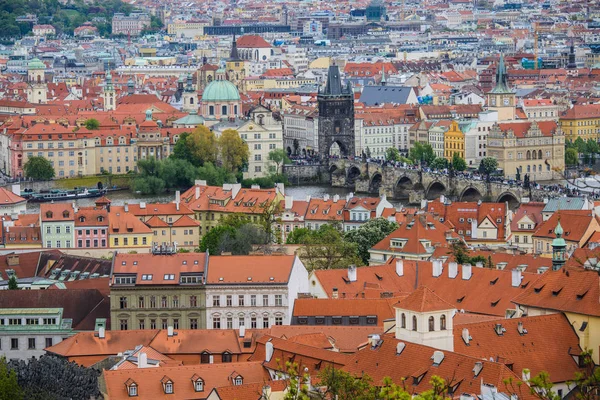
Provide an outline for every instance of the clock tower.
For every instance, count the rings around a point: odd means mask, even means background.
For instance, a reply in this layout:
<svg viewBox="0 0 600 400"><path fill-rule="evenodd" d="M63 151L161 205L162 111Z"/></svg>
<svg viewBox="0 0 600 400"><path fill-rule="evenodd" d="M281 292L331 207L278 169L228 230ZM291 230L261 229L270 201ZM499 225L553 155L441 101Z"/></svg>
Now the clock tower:
<svg viewBox="0 0 600 400"><path fill-rule="evenodd" d="M503 55L501 55L496 71L496 86L487 94L487 100L488 110L493 111L497 111L498 115L498 122L509 121L515 120L515 92L510 89L507 80L506 68Z"/></svg>

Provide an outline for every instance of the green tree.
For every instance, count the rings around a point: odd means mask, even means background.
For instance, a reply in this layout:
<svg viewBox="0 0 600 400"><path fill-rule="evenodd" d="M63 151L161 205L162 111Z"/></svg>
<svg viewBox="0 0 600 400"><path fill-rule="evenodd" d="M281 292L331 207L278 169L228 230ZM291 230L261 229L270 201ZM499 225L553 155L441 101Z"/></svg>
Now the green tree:
<svg viewBox="0 0 600 400"><path fill-rule="evenodd" d="M8 283L8 289L11 290L17 290L19 289L17 280L15 275L12 275L9 280Z"/></svg>
<svg viewBox="0 0 600 400"><path fill-rule="evenodd" d="M287 237L287 244L304 244L308 238L314 232L307 228L297 228L293 230L292 230Z"/></svg>
<svg viewBox="0 0 600 400"><path fill-rule="evenodd" d="M200 251L204 252L209 251L209 254L215 255L219 255L221 253L220 246L222 237L226 234L235 234L235 229L231 227L225 226L221 226L217 225L205 234L203 236L199 247Z"/></svg>
<svg viewBox="0 0 600 400"><path fill-rule="evenodd" d="M463 264L470 263L470 258L468 250L464 242L462 241L456 241L451 244L449 254L453 255L455 261L459 264Z"/></svg>
<svg viewBox="0 0 600 400"><path fill-rule="evenodd" d="M201 166L208 162L215 164L217 159L218 149L216 136L213 131L202 125L196 128L193 132L182 134L174 147L172 157L175 158L189 161L193 166Z"/></svg>
<svg viewBox="0 0 600 400"><path fill-rule="evenodd" d="M268 160L274 163L275 165L275 174L278 174L283 172L280 168L283 164L290 163L290 159L289 159L285 150L281 149L277 149L270 151L268 155Z"/></svg>
<svg viewBox="0 0 600 400"><path fill-rule="evenodd" d="M441 170L447 168L448 168L448 161L444 158L442 157L438 157L434 159L429 166L433 169L436 169Z"/></svg>
<svg viewBox="0 0 600 400"><path fill-rule="evenodd" d="M213 186L221 186L225 183L235 183L236 179L235 175L231 172L227 171L221 167L216 167L213 163L207 162L203 166L198 168L198 173L199 179L206 180L208 185Z"/></svg>
<svg viewBox="0 0 600 400"><path fill-rule="evenodd" d="M399 162L401 160L401 156L399 151L396 147L391 147L386 150L385 157L387 161Z"/></svg>
<svg viewBox="0 0 600 400"><path fill-rule="evenodd" d="M307 383L310 377L306 372L300 376L298 364L295 362L286 361L285 368L285 374L279 374L279 380L287 379L287 390L284 397L284 400L309 400L308 390L309 390Z"/></svg>
<svg viewBox="0 0 600 400"><path fill-rule="evenodd" d="M364 265L368 265L370 256L369 251L372 247L398 228L399 225L384 218L377 218L368 221L362 225L357 229L346 232L344 236L345 240L351 243L356 243L358 250L358 254Z"/></svg>
<svg viewBox="0 0 600 400"><path fill-rule="evenodd" d="M221 162L226 171L234 173L239 170L242 166L248 162L249 156L249 151L247 143L243 141L236 130L230 129L226 129L221 135L218 141L220 152Z"/></svg>
<svg viewBox="0 0 600 400"><path fill-rule="evenodd" d="M91 119L87 119L84 123L85 128L89 130L98 130L100 126L100 124L98 120L93 118L89 118Z"/></svg>
<svg viewBox="0 0 600 400"><path fill-rule="evenodd" d="M409 153L409 157L415 164L419 164L423 163L428 165L435 160L436 156L431 145L427 143L415 142L413 147Z"/></svg>
<svg viewBox="0 0 600 400"><path fill-rule="evenodd" d="M299 256L302 260L309 270L320 269L348 268L351 265L357 265L361 261L357 254L358 248L356 244L345 241L337 225L329 224L322 224L314 234L307 236L302 246L299 250Z"/></svg>
<svg viewBox="0 0 600 400"><path fill-rule="evenodd" d="M596 141L592 139L588 139L588 140L586 143L586 152L593 155L594 154L596 154L600 152L600 146L597 141Z"/></svg>
<svg viewBox="0 0 600 400"><path fill-rule="evenodd" d="M567 148L565 152L565 164L569 166L576 166L578 163L578 153L576 149L574 148Z"/></svg>
<svg viewBox="0 0 600 400"><path fill-rule="evenodd" d="M462 171L466 170L467 166L466 162L458 153L454 153L453 155L452 162L452 168L456 171Z"/></svg>
<svg viewBox="0 0 600 400"><path fill-rule="evenodd" d="M31 178L35 180L49 180L55 177L55 171L50 161L43 157L34 156L30 157L23 167L26 178Z"/></svg>
<svg viewBox="0 0 600 400"><path fill-rule="evenodd" d="M18 383L17 375L15 371L8 368L7 362L5 357L0 357L0 400L19 400L23 399L23 394L21 389Z"/></svg>
<svg viewBox="0 0 600 400"><path fill-rule="evenodd" d="M246 224L232 231L226 232L220 237L219 248L220 253L225 252L235 255L247 255L253 250L253 245L266 244L269 237L263 226L254 224Z"/></svg>
<svg viewBox="0 0 600 400"><path fill-rule="evenodd" d="M583 154L587 153L587 145L585 141L580 137L578 137L573 143L579 154Z"/></svg>
<svg viewBox="0 0 600 400"><path fill-rule="evenodd" d="M159 176L165 184L165 187L170 188L187 188L193 185L195 180L198 175L198 170L189 161L173 158L169 158L162 161L159 172Z"/></svg>
<svg viewBox="0 0 600 400"><path fill-rule="evenodd" d="M358 377L345 371L331 367L327 367L318 374L319 385L323 388L321 395L326 399L349 400L377 400L377 389L374 385L372 380L366 373Z"/></svg>
<svg viewBox="0 0 600 400"><path fill-rule="evenodd" d="M496 158L490 157L485 157L480 161L479 168L479 172L485 175L488 179L489 181L489 176L495 172L497 171L498 165Z"/></svg>

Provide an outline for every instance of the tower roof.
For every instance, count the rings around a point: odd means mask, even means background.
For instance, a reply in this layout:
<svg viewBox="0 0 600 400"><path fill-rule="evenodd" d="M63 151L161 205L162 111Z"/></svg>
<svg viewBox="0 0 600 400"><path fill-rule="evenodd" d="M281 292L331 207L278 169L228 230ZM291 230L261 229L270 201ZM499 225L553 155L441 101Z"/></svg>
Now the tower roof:
<svg viewBox="0 0 600 400"><path fill-rule="evenodd" d="M230 82L225 80L214 80L206 87L202 95L202 102L215 101L239 101L240 97L239 92L236 86Z"/></svg>
<svg viewBox="0 0 600 400"><path fill-rule="evenodd" d="M506 69L504 58L501 53L496 72L496 86L492 89L491 93L500 94L509 93L513 93L508 85Z"/></svg>
<svg viewBox="0 0 600 400"><path fill-rule="evenodd" d="M553 241L552 244L553 247L563 247L567 246L565 241L562 237L563 233L563 229L560 223L560 218L554 230L556 237Z"/></svg>
<svg viewBox="0 0 600 400"><path fill-rule="evenodd" d="M40 69L44 70L46 69L46 65L38 58L37 57L28 62L28 69L31 70L35 70Z"/></svg>
<svg viewBox="0 0 600 400"><path fill-rule="evenodd" d="M237 43L235 33L233 36L232 46L231 48L229 60L232 61L236 61L240 60L237 49Z"/></svg>
<svg viewBox="0 0 600 400"><path fill-rule="evenodd" d="M338 96L346 94L351 94L351 88L349 84L345 89L342 85L339 69L337 65L330 65L328 72L327 80L324 92L321 94L332 96Z"/></svg>
<svg viewBox="0 0 600 400"><path fill-rule="evenodd" d="M421 286L411 294L394 305L395 308L418 312L427 312L449 310L455 309L455 307L441 298L425 286Z"/></svg>

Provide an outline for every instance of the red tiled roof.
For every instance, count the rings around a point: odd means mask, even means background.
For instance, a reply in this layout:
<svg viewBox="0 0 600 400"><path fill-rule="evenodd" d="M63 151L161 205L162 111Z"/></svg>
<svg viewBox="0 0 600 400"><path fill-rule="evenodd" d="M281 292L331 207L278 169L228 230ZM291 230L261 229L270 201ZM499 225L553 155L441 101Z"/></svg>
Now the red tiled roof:
<svg viewBox="0 0 600 400"><path fill-rule="evenodd" d="M454 309L455 307L442 299L425 286L422 286L394 305L395 308L418 312L424 312L448 310Z"/></svg>
<svg viewBox="0 0 600 400"><path fill-rule="evenodd" d="M25 201L27 200L2 187L0 187L0 206L5 205L11 205L20 203Z"/></svg>
<svg viewBox="0 0 600 400"><path fill-rule="evenodd" d="M178 285L180 281L180 274L184 273L199 272L205 272L206 257L206 253L177 253L172 255L134 254L117 253L114 259L113 268L113 274L134 274L137 276L136 285L152 285L163 284ZM142 275L152 275L152 280L142 280ZM164 275L175 274L174 279L164 279Z"/></svg>
<svg viewBox="0 0 600 400"><path fill-rule="evenodd" d="M265 255L259 256L250 255L246 256L211 256L209 262L209 267L206 282L208 284L221 284L225 285L245 283L248 284L266 283L275 284L283 284L288 282L296 257L292 255Z"/></svg>
<svg viewBox="0 0 600 400"><path fill-rule="evenodd" d="M273 47L269 43L264 40L261 36L255 35L245 35L237 38L236 42L238 48L268 48Z"/></svg>
<svg viewBox="0 0 600 400"><path fill-rule="evenodd" d="M591 235L592 232L586 232L591 225L598 227L598 217L594 215L593 210L558 210L546 221L539 226L532 237L537 238L554 239L556 236L554 232L559 220L564 232L563 237L564 241L579 242L588 238L583 235Z"/></svg>
<svg viewBox="0 0 600 400"><path fill-rule="evenodd" d="M315 299L311 298L305 299L295 299L294 305L293 316L297 317L300 316L377 316L377 321L379 326L383 326L385 320L394 318L395 313L392 306L398 299L389 298L387 299L352 299L348 298L344 299Z"/></svg>

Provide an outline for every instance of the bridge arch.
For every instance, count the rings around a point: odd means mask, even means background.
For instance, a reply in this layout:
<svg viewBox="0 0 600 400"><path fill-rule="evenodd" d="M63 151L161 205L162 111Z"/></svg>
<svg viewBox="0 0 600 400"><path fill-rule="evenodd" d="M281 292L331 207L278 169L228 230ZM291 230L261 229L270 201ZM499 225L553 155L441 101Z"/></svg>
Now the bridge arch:
<svg viewBox="0 0 600 400"><path fill-rule="evenodd" d="M440 195L444 194L445 193L447 189L445 185L441 182L436 180L436 181L431 182L426 191L425 196L427 200L433 200L440 197Z"/></svg>
<svg viewBox="0 0 600 400"><path fill-rule="evenodd" d="M507 192L504 192L498 197L497 202L499 203L503 203L507 202L508 204L509 209L514 209L518 207L520 203L520 202L516 195L509 191L505 191Z"/></svg>
<svg viewBox="0 0 600 400"><path fill-rule="evenodd" d="M465 201L470 202L482 200L483 196L477 188L472 186L467 186L463 191L459 199L461 201Z"/></svg>
<svg viewBox="0 0 600 400"><path fill-rule="evenodd" d="M355 186L356 180L360 177L361 173L360 169L355 165L352 166L347 169L346 180L346 185L351 186Z"/></svg>
<svg viewBox="0 0 600 400"><path fill-rule="evenodd" d="M379 194L379 190L382 183L383 178L381 173L377 172L372 177L370 181L369 188L369 193L375 193Z"/></svg>
<svg viewBox="0 0 600 400"><path fill-rule="evenodd" d="M407 176L403 176L399 178L394 187L394 199L408 199L409 195L408 190L413 189L413 183L411 179Z"/></svg>

